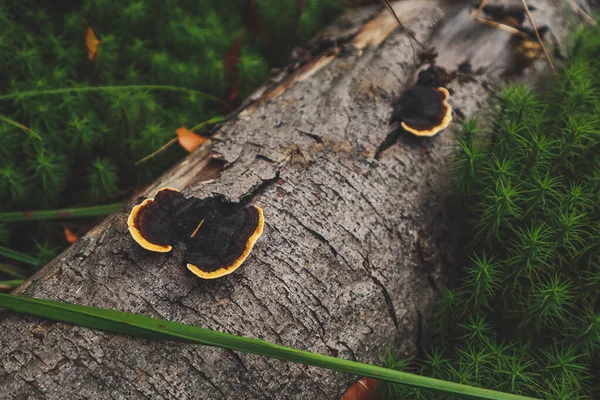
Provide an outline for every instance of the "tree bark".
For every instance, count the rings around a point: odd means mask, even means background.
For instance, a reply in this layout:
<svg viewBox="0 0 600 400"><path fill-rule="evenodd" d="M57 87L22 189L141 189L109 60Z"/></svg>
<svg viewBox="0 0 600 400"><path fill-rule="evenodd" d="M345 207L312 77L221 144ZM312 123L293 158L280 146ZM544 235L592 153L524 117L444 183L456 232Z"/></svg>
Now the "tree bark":
<svg viewBox="0 0 600 400"><path fill-rule="evenodd" d="M416 71L409 41L392 16L379 6L366 6L341 17L319 36L336 39L336 45L314 56L310 62L282 74L251 96L237 115L221 127L213 138L146 189L142 195L153 196L158 187L171 186L198 197L220 192L235 201L250 200L264 209L266 227L251 255L237 272L215 281L202 281L188 274L183 261L184 247L176 246L170 254L145 252L128 234L126 219L134 202L102 222L14 292L21 295L127 311L256 338L306 350L374 364L390 345L404 356L415 355L423 334L422 324L451 263L453 231L447 224L449 211L444 206L450 184L450 167L455 142L453 129L448 129L431 138L418 139L407 134L376 157L377 149L388 137L392 99L415 81ZM0 398L82 398L337 399L357 377L212 347L138 339L2 312L0 324ZM473 71L484 71L467 79L455 79L449 86L451 104L467 117L486 107L491 87L497 87L513 62L515 45L512 34L472 21L468 2L433 0L405 0L394 4L399 16L419 41L438 50L437 64L453 71L462 61L470 61ZM556 36L562 38L567 24L561 0L530 0L537 23L549 25ZM525 72L526 77L537 77L544 68L543 58Z"/></svg>

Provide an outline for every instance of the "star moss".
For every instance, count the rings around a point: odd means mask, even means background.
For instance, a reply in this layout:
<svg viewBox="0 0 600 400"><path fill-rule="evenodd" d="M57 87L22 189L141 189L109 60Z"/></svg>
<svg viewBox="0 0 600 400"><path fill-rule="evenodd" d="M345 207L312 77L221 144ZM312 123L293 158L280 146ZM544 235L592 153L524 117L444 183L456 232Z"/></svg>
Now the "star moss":
<svg viewBox="0 0 600 400"><path fill-rule="evenodd" d="M227 112L223 106L232 90L226 76L224 57L246 24L246 32L240 45L238 101L267 79L270 68L283 66L293 47L304 43L343 8L336 0L304 0L301 16L297 17L297 2L293 0L255 0L254 17L242 14L246 0L221 1L127 0L117 2L104 0L56 1L51 2L0 0L0 212L87 206L119 201L136 187L149 183L187 153L175 145L148 162L134 167L134 162L154 152L175 136L175 130L181 126L191 127ZM40 253L35 242L48 243L51 250L66 247L61 226L49 222L5 224L9 234L4 243L13 249L32 254ZM84 41L84 18L100 41L95 62L89 61ZM118 87L148 85L177 86L189 91L149 90ZM36 95L39 91L78 88L60 93ZM100 91L88 91L94 87L106 87Z"/></svg>
<svg viewBox="0 0 600 400"><path fill-rule="evenodd" d="M426 375L539 398L568 399L590 397L595 389L592 384L600 379L600 155L600 33L596 30L575 31L571 53L558 78L548 80L546 88L538 92L526 86L507 87L492 109L491 127L486 131L479 129L476 120L467 121L460 134L455 172L456 182L453 200L466 234L465 264L460 279L444 290L433 314L431 344L424 359L414 364L414 368ZM405 388L391 387L388 392L392 397L437 398L434 394L410 393Z"/></svg>

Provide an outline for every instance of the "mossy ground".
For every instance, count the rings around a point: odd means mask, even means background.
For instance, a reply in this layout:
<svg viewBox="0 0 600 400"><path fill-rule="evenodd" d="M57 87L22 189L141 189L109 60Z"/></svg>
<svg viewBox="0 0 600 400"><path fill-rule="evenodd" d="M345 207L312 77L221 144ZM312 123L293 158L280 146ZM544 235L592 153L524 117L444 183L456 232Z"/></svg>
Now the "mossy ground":
<svg viewBox="0 0 600 400"><path fill-rule="evenodd" d="M172 146L165 152L138 166L133 163L154 152L175 136L175 130L183 125L189 128L228 111L224 104L231 92L223 57L245 26L239 62L239 93L236 99L242 99L267 78L270 68L284 65L293 46L304 43L342 8L339 3L327 0L305 0L298 19L296 0L217 1L131 0L38 1L0 0L0 118L0 206L0 212L35 210L103 204L122 200L136 188L149 182L186 154L179 146ZM59 223L42 221L0 224L0 245L38 257L41 264L46 262L67 245ZM90 62L84 42L84 17L101 41L95 62ZM115 87L101 91L75 91L61 94L26 96L27 93L60 88L86 88L100 86ZM118 89L124 85L165 85L181 87L192 91ZM7 122L7 118L25 125L32 130L27 131ZM243 7L250 3L256 4L252 10Z"/></svg>
<svg viewBox="0 0 600 400"><path fill-rule="evenodd" d="M416 370L425 375L488 388L546 398L583 398L597 391L600 344L600 95L600 34L589 30L576 33L573 49L559 79L540 95L524 87L507 89L493 112L491 132L481 132L473 120L465 125L460 141L455 202L462 213L471 262L464 267L461 279L445 291L434 313L434 341L425 360L414 363L386 358L387 365ZM0 0L0 115L27 125L30 132L0 120L0 211L9 211L90 205L122 199L123 194L151 180L186 153L176 147L137 168L132 164L169 141L181 124L190 127L224 112L221 102L197 93L143 90L74 91L66 94L25 97L22 93L59 88L135 85L170 85L200 91L222 100L228 97L223 58L244 25L241 10L244 2L196 1L32 1ZM283 64L294 42L302 43L340 8L335 2L306 1L296 29L295 1L256 0L267 34L263 37L246 36L242 44L240 98L268 77L269 68ZM60 228L49 222L0 224L0 243L46 260L66 245ZM101 40L97 61L90 63L84 46L82 20L84 16ZM388 385L388 394L410 398L434 398L434 394Z"/></svg>
<svg viewBox="0 0 600 400"><path fill-rule="evenodd" d="M574 45L558 79L549 78L546 89L538 93L524 86L506 88L490 113L491 127L484 133L474 120L468 121L461 132L456 167L456 192L453 199L453 209L458 210L466 245L465 252L470 260L462 269L460 279L445 290L434 310L432 340L425 359L417 362L399 361L390 356L386 362L399 368L414 369L427 376L518 394L550 399L589 398L598 393L600 359L600 31L581 30L574 34ZM388 385L388 392L392 397L413 398L442 398L423 391Z"/></svg>

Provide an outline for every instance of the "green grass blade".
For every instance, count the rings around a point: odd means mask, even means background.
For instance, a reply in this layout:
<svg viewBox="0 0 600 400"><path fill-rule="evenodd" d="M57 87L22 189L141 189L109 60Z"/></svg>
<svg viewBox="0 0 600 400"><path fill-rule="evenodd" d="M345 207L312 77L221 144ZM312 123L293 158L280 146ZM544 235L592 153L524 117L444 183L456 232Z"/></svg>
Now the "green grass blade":
<svg viewBox="0 0 600 400"><path fill-rule="evenodd" d="M134 90L147 90L170 91L184 92L201 96L224 105L228 103L227 102L213 95L203 92L181 87L166 85L124 85L120 86L103 86L81 87L28 91L12 93L0 96L0 100L5 100L17 98L21 98L48 95L54 95L65 94L75 92L94 92L111 91Z"/></svg>
<svg viewBox="0 0 600 400"><path fill-rule="evenodd" d="M162 320L145 316L117 311L45 300L0 294L0 307L15 311L69 323L107 331L153 339L180 341L214 346L330 369L397 383L482 399L515 400L522 400L531 398L483 389L421 376L380 367L318 354L286 347L261 340L223 333L202 328Z"/></svg>
<svg viewBox="0 0 600 400"><path fill-rule="evenodd" d="M59 219L66 218L77 218L101 216L107 215L112 213L119 209L124 203L113 203L111 204L78 208L73 208L50 210L29 211L0 213L0 222L8 222L30 220Z"/></svg>
<svg viewBox="0 0 600 400"><path fill-rule="evenodd" d="M190 131L196 132L195 131L203 128L208 125L212 125L225 120L227 116L217 116L203 122L189 129L191 130Z"/></svg>
<svg viewBox="0 0 600 400"><path fill-rule="evenodd" d="M35 257L1 246L0 247L0 255L8 258L26 263L36 267L40 266L39 260Z"/></svg>
<svg viewBox="0 0 600 400"><path fill-rule="evenodd" d="M22 279L26 278L29 274L17 267L11 265L5 264L0 263L0 272L18 279Z"/></svg>
<svg viewBox="0 0 600 400"><path fill-rule="evenodd" d="M21 129L29 133L38 139L42 138L35 132L26 126L6 116L0 114L0 121L2 121L9 124Z"/></svg>
<svg viewBox="0 0 600 400"><path fill-rule="evenodd" d="M17 279L15 280L8 280L0 281L0 289L12 289L17 287L22 284L25 280L23 279Z"/></svg>

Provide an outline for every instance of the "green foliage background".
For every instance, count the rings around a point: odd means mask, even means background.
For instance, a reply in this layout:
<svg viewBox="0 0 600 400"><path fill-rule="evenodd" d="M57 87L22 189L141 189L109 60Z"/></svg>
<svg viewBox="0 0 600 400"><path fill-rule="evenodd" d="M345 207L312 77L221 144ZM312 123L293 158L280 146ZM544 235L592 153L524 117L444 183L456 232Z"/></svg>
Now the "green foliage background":
<svg viewBox="0 0 600 400"><path fill-rule="evenodd" d="M402 369L416 369L424 375L497 390L547 399L568 399L591 398L599 393L600 365L600 31L582 30L574 33L574 43L566 64L558 79L548 79L547 88L539 94L524 85L505 89L490 116L491 127L483 131L473 119L465 124L460 139L456 169L456 192L453 200L465 239L469 262L464 266L460 280L446 289L434 312L432 344L425 359L415 363L388 358L387 363ZM433 394L392 385L387 388L392 397L417 398L441 398Z"/></svg>
<svg viewBox="0 0 600 400"><path fill-rule="evenodd" d="M0 115L26 125L32 132L25 131L0 119L0 212L82 206L119 201L135 187L151 181L186 153L176 145L150 162L134 167L134 162L155 151L174 137L176 129L183 125L189 128L226 112L221 101L229 96L223 58L244 25L243 11L246 0L219 1L215 0L176 1L172 0L92 0L78 1L56 0L0 0ZM247 95L268 77L269 69L285 63L292 47L305 42L340 10L340 5L330 0L306 0L297 26L296 0L255 0L256 10L267 34L244 36L240 63L240 99ZM35 255L44 263L66 245L60 226L50 222L20 223L0 226L0 245ZM111 90L25 97L24 93L61 88L79 88L124 85L172 85L203 92L216 98L178 91L126 90ZM84 42L84 17L101 41L96 64L89 61Z"/></svg>
<svg viewBox="0 0 600 400"><path fill-rule="evenodd" d="M474 120L466 123L461 136L456 171L455 209L460 211L469 259L458 282L446 289L434 313L434 340L424 360L414 363L389 355L383 360L391 367L414 370L430 377L545 398L590 398L599 390L600 347L600 32L585 30L575 33L571 54L559 78L539 95L523 86L506 89L491 116L492 126L482 131ZM175 146L146 164L135 167L133 163L167 143L180 125L190 127L225 112L221 101L228 96L223 57L236 39L244 23L242 15L244 0L164 1L153 0L35 1L0 0L0 115L27 125L28 132L0 119L0 212L99 204L122 199L119 193L149 182L186 153ZM241 99L266 78L271 67L283 65L293 45L305 42L341 8L332 0L306 0L297 28L295 0L256 0L257 9L268 34L261 36L245 35L240 62ZM0 244L33 255L43 264L65 245L61 229L49 222L0 224ZM52 89L127 85L171 85L206 93L120 89L27 97L24 93ZM86 18L101 40L97 63L88 62L82 19ZM386 387L391 397L440 398L425 391L392 385Z"/></svg>

